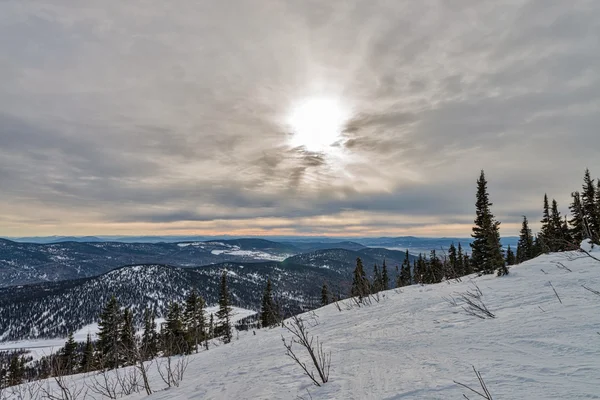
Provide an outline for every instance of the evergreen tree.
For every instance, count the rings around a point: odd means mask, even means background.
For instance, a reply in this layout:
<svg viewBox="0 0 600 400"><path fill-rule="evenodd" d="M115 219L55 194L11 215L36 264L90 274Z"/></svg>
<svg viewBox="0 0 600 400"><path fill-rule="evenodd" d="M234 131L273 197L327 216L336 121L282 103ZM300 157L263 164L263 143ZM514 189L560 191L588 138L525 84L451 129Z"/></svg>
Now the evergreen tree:
<svg viewBox="0 0 600 400"><path fill-rule="evenodd" d="M515 265L516 261L516 258L509 244L508 246L506 256L506 264L509 266Z"/></svg>
<svg viewBox="0 0 600 400"><path fill-rule="evenodd" d="M389 279L385 258L383 261L381 277L381 290L385 290L384 291L389 289Z"/></svg>
<svg viewBox="0 0 600 400"><path fill-rule="evenodd" d="M538 236L538 241L542 248L543 252L550 252L549 243L552 237L551 228L551 223L549 203L547 194L545 193L543 203L543 217L541 221L541 225L540 232Z"/></svg>
<svg viewBox="0 0 600 400"><path fill-rule="evenodd" d="M533 239L532 235L531 230L528 225L528 220L526 216L523 216L523 220L518 243L517 247L516 262L521 263L526 261L534 257L533 250Z"/></svg>
<svg viewBox="0 0 600 400"><path fill-rule="evenodd" d="M70 332L64 345L60 352L60 359L61 367L65 372L67 374L72 374L77 364L77 344L74 339L73 333Z"/></svg>
<svg viewBox="0 0 600 400"><path fill-rule="evenodd" d="M466 275L464 260L464 257L462 247L460 242L458 243L457 258L457 273L459 277Z"/></svg>
<svg viewBox="0 0 600 400"><path fill-rule="evenodd" d="M426 281L423 283L430 283L428 284L438 283L442 281L443 277L443 265L441 261L437 256L435 250L431 250L430 255L429 261L427 265Z"/></svg>
<svg viewBox="0 0 600 400"><path fill-rule="evenodd" d="M382 278L377 264L374 265L373 274L373 282L371 286L371 293L378 293L381 289L381 284Z"/></svg>
<svg viewBox="0 0 600 400"><path fill-rule="evenodd" d="M425 276L427 268L426 263L424 259L422 254L420 253L417 260L416 265L416 266L413 271L413 282L416 284L421 284L426 283L425 280Z"/></svg>
<svg viewBox="0 0 600 400"><path fill-rule="evenodd" d="M278 323L278 319L275 311L275 305L273 299L272 291L272 287L270 279L268 279L263 295L262 301L260 318L262 327L268 327L276 325Z"/></svg>
<svg viewBox="0 0 600 400"><path fill-rule="evenodd" d="M469 275L473 273L474 272L469 254L465 253L463 259L463 266L465 275Z"/></svg>
<svg viewBox="0 0 600 400"><path fill-rule="evenodd" d="M473 232L472 236L474 239L471 244L472 250L472 261L476 271L485 274L491 274L497 269L504 266L504 259L502 252L500 241L499 228L500 223L495 220L490 208L493 204L489 200L489 196L487 190L487 183L483 169L477 183L476 218L474 222Z"/></svg>
<svg viewBox="0 0 600 400"><path fill-rule="evenodd" d="M169 306L166 319L164 336L163 334L164 344L163 349L168 355L185 354L189 352L189 349L185 331L181 307L177 302L171 302Z"/></svg>
<svg viewBox="0 0 600 400"><path fill-rule="evenodd" d="M573 200L569 208L572 217L569 221L570 226L571 224L570 235L574 245L579 246L582 241L587 237L586 230L584 223L583 207L582 206L580 193L576 191L570 194Z"/></svg>
<svg viewBox="0 0 600 400"><path fill-rule="evenodd" d="M584 179L583 190L581 194L581 202L584 222L593 240L599 235L600 229L600 215L598 215L596 201L596 189L594 185L594 182L591 178L589 170L586 168Z"/></svg>
<svg viewBox="0 0 600 400"><path fill-rule="evenodd" d="M534 240L532 250L532 258L534 258L542 254L543 254L543 249L542 240L537 234L534 238Z"/></svg>
<svg viewBox="0 0 600 400"><path fill-rule="evenodd" d="M550 251L555 252L564 250L566 238L563 235L563 220L560 213L558 209L557 201L553 198L550 219L549 239L548 237L547 240Z"/></svg>
<svg viewBox="0 0 600 400"><path fill-rule="evenodd" d="M130 309L125 309L123 313L119 331L120 352L121 364L124 365L129 365L135 362L136 348L135 330L133 322L133 315Z"/></svg>
<svg viewBox="0 0 600 400"><path fill-rule="evenodd" d="M222 337L223 343L230 343L232 339L232 327L231 323L232 311L227 281L227 271L224 271L221 278L219 298L219 308L216 314L218 321L216 332L216 335Z"/></svg>
<svg viewBox="0 0 600 400"><path fill-rule="evenodd" d="M357 264L354 271L353 276L353 282L351 288L351 296L358 296L361 301L363 297L370 295L370 285L363 267L362 261L359 256L356 261Z"/></svg>
<svg viewBox="0 0 600 400"><path fill-rule="evenodd" d="M121 320L121 314L119 305L115 297L113 295L103 310L100 316L99 322L98 343L98 348L100 359L100 363L102 367L111 368L117 368L119 365L119 328Z"/></svg>
<svg viewBox="0 0 600 400"><path fill-rule="evenodd" d="M155 317L153 312L147 307L144 312L144 325L141 343L141 350L142 356L144 360L149 360L155 358L158 354L158 341L156 327Z"/></svg>
<svg viewBox="0 0 600 400"><path fill-rule="evenodd" d="M198 352L198 346L205 338L205 334L206 324L204 310L205 306L205 302L203 298L199 296L197 290L194 288L190 293L186 299L184 315L184 322L186 329L188 346Z"/></svg>
<svg viewBox="0 0 600 400"><path fill-rule="evenodd" d="M459 277L459 272L458 257L457 250L453 243L451 243L448 253L448 267L445 275L448 280L455 279Z"/></svg>
<svg viewBox="0 0 600 400"><path fill-rule="evenodd" d="M322 287L321 296L321 305L324 306L328 305L329 303L329 291L326 283L324 283Z"/></svg>
<svg viewBox="0 0 600 400"><path fill-rule="evenodd" d="M15 353L13 357L11 358L10 363L8 369L8 386L13 386L21 384L23 380L25 373L25 361L23 357Z"/></svg>
<svg viewBox="0 0 600 400"><path fill-rule="evenodd" d="M214 318L214 314L212 313L210 314L209 323L209 330L208 328L209 335L208 333L209 338L214 338L215 336L215 329Z"/></svg>
<svg viewBox="0 0 600 400"><path fill-rule="evenodd" d="M93 343L91 339L91 335L88 333L81 360L80 367L81 372L89 372L94 370L94 348Z"/></svg>

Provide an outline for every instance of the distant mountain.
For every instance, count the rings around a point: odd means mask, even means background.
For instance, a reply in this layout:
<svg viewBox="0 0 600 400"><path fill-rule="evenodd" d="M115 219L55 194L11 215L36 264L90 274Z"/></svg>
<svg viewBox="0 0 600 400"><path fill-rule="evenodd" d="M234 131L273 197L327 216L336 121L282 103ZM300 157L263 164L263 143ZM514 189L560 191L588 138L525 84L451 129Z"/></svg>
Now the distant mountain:
<svg viewBox="0 0 600 400"><path fill-rule="evenodd" d="M165 264L183 267L191 267L231 261L247 262L266 260L280 261L291 255L299 253L301 251L290 245L259 239L245 239L222 241L175 243L140 243L94 242L87 243L75 242L64 242L48 244L21 243L0 239L0 287L48 281L55 281L94 276L124 265L135 264Z"/></svg>
<svg viewBox="0 0 600 400"><path fill-rule="evenodd" d="M164 316L169 301L182 301L192 288L196 288L209 304L216 304L218 297L219 281L222 271L227 270L230 289L234 305L249 309L259 310L262 294L268 277L272 282L276 299L284 311L295 311L318 304L322 282L327 282L333 292L347 292L350 277L328 269L279 262L239 263L228 262L203 267L186 269L163 265L138 265L122 267L96 277L57 282L49 282L31 285L0 288L0 341L24 339L63 337L67 334L95 321L103 307L113 294L117 297L122 306L131 308L140 322L143 308L147 305L155 309L157 316Z"/></svg>
<svg viewBox="0 0 600 400"><path fill-rule="evenodd" d="M296 242L284 242L294 246L295 248L300 249L304 252L308 252L325 249L342 249L358 251L366 247L362 244L350 241L332 242L327 241L325 242L309 242L300 241Z"/></svg>
<svg viewBox="0 0 600 400"><path fill-rule="evenodd" d="M388 237L355 239L356 242L369 247L380 247L397 250L404 250L408 249L412 254L424 253L428 254L432 250L440 251L443 250L447 251L452 242L456 245L461 244L468 254L471 252L470 245L472 238L431 238L421 237L405 236L403 237ZM510 245L514 250L518 241L518 237L503 237L501 242L504 247Z"/></svg>
<svg viewBox="0 0 600 400"><path fill-rule="evenodd" d="M359 256L369 276L372 271L375 264L381 266L385 258L390 275L393 268L395 274L395 266L402 264L405 258L405 252L384 249L382 248L364 248L358 251L343 249L325 249L296 255L286 259L282 264L290 263L306 265L332 270L344 274L351 273L356 266L356 260ZM409 261L413 261L416 257L409 254Z"/></svg>

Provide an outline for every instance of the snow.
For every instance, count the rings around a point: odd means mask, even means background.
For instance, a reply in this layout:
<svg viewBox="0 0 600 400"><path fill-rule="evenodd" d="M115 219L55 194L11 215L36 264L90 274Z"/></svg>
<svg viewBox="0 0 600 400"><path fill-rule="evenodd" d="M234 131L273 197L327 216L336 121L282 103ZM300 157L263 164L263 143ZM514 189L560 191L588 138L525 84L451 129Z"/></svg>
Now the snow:
<svg viewBox="0 0 600 400"><path fill-rule="evenodd" d="M598 246L594 245L590 239L586 239L581 243L580 248L584 250L584 251L591 252L596 252L600 253L600 246Z"/></svg>
<svg viewBox="0 0 600 400"><path fill-rule="evenodd" d="M600 399L600 312L600 297L583 287L600 290L600 263L580 252L542 256L512 268L508 276L463 277L462 282L445 282L436 285L414 286L381 293L380 301L357 309L350 301L341 302L341 312L333 304L314 311L318 325L310 324L310 333L318 337L332 357L330 381L321 387L315 387L286 354L280 337L290 338L290 334L282 327L243 333L230 344L218 346L191 356L189 365L180 387L166 390L156 371L150 370L151 386L155 392L148 398L153 400L214 399L401 399L459 399L464 394L477 399L452 381L458 381L479 389L472 365L480 372L494 398L539 400L564 399ZM496 319L480 319L467 315L459 305L453 305L446 300L473 288L475 283L482 291L485 304L496 315ZM86 378L80 374L72 379L80 385ZM308 363L307 355L298 347L298 354ZM141 394L133 394L129 399L147 398ZM552 288L559 294L561 303ZM307 323L312 319L305 315Z"/></svg>

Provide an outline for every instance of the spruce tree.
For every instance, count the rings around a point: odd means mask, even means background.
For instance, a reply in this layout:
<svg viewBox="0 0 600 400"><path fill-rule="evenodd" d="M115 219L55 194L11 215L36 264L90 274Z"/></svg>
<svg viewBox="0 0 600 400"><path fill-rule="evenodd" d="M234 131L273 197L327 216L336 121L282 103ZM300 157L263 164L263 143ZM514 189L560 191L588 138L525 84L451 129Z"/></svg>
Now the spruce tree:
<svg viewBox="0 0 600 400"><path fill-rule="evenodd" d="M158 341L156 327L155 317L153 311L148 308L146 308L144 312L144 325L141 343L141 350L142 356L144 360L149 360L155 358L158 354Z"/></svg>
<svg viewBox="0 0 600 400"><path fill-rule="evenodd" d="M437 256L435 250L431 250L430 255L427 272L426 276L427 276L425 283L433 284L434 283L438 283L442 281L444 273L443 263Z"/></svg>
<svg viewBox="0 0 600 400"><path fill-rule="evenodd" d="M381 282L382 280L380 272L377 264L374 265L373 274L373 281L371 287L371 293L378 293L381 289Z"/></svg>
<svg viewBox="0 0 600 400"><path fill-rule="evenodd" d="M363 297L370 295L370 285L363 267L362 260L357 256L356 262L357 264L354 271L353 276L353 280L351 288L351 296L355 297L358 296L361 301Z"/></svg>
<svg viewBox="0 0 600 400"><path fill-rule="evenodd" d="M516 261L516 258L509 244L508 246L506 256L506 264L509 266L515 265Z"/></svg>
<svg viewBox="0 0 600 400"><path fill-rule="evenodd" d="M453 243L451 243L448 253L448 266L446 274L446 278L450 280L451 279L455 279L459 277L459 273L458 258L457 250Z"/></svg>
<svg viewBox="0 0 600 400"><path fill-rule="evenodd" d="M469 254L465 253L463 259L463 266L465 275L469 275L473 273L474 272Z"/></svg>
<svg viewBox="0 0 600 400"><path fill-rule="evenodd" d="M24 362L24 358L15 353L11 359L8 369L8 386L13 386L21 384L23 380L25 373Z"/></svg>
<svg viewBox="0 0 600 400"><path fill-rule="evenodd" d="M383 261L381 277L381 290L385 290L384 291L389 289L389 279L385 258Z"/></svg>
<svg viewBox="0 0 600 400"><path fill-rule="evenodd" d="M570 235L572 239L574 245L579 246L582 241L587 237L586 230L584 223L584 218L583 211L580 194L577 190L576 192L570 193L573 200L569 208L572 217L569 221L570 227Z"/></svg>
<svg viewBox="0 0 600 400"><path fill-rule="evenodd" d="M595 211L596 231L594 232L592 240L597 244L600 245L600 179L598 179L597 182L597 186L595 194L595 202L596 206Z"/></svg>
<svg viewBox="0 0 600 400"><path fill-rule="evenodd" d="M100 360L100 366L108 368L117 368L119 365L119 328L121 320L121 314L119 305L115 297L113 295L103 310L100 316L99 322L98 343L98 348Z"/></svg>
<svg viewBox="0 0 600 400"><path fill-rule="evenodd" d="M187 340L189 347L194 349L198 353L198 347L205 338L205 327L206 323L204 314L205 302L203 298L199 296L197 290L194 288L190 293L186 299L185 309L183 317L187 335Z"/></svg>
<svg viewBox="0 0 600 400"><path fill-rule="evenodd" d="M122 316L122 320L119 328L120 356L122 365L130 365L135 363L136 347L135 330L133 322L133 315L130 309L125 309Z"/></svg>
<svg viewBox="0 0 600 400"><path fill-rule="evenodd" d="M326 283L324 283L322 287L321 294L321 305L324 306L328 305L329 303L329 291Z"/></svg>
<svg viewBox="0 0 600 400"><path fill-rule="evenodd" d="M216 335L222 337L223 343L230 343L232 339L232 327L231 323L232 311L227 281L227 271L224 271L221 278L219 298L219 308L216 314L218 322Z"/></svg>
<svg viewBox="0 0 600 400"><path fill-rule="evenodd" d="M599 236L600 228L600 215L598 215L596 201L596 189L594 185L594 182L591 178L589 170L586 168L584 179L583 190L581 194L581 204L582 206L584 223L589 231L592 240Z"/></svg>
<svg viewBox="0 0 600 400"><path fill-rule="evenodd" d="M551 231L551 223L549 203L547 194L545 194L543 202L543 217L541 221L541 225L540 232L538 236L538 240L544 253L550 251L549 244L552 236Z"/></svg>
<svg viewBox="0 0 600 400"><path fill-rule="evenodd" d="M500 223L495 220L490 208L493 204L489 200L489 195L487 191L487 181L486 181L483 169L477 182L476 218L474 222L473 232L472 236L474 239L471 244L472 252L471 259L475 270L483 274L493 274L495 270L504 266L504 259L502 252L500 241L499 227Z"/></svg>
<svg viewBox="0 0 600 400"><path fill-rule="evenodd" d="M91 335L88 333L81 360L80 367L81 372L89 372L94 370L94 348L93 343L91 339Z"/></svg>
<svg viewBox="0 0 600 400"><path fill-rule="evenodd" d="M260 318L262 327L268 327L276 325L279 321L275 312L275 308L272 291L272 287L270 279L267 279L267 283L264 291L262 300Z"/></svg>
<svg viewBox="0 0 600 400"><path fill-rule="evenodd" d="M64 345L60 352L60 360L62 369L68 374L72 374L77 366L77 344L74 339L73 333L70 332Z"/></svg>
<svg viewBox="0 0 600 400"><path fill-rule="evenodd" d="M459 241L458 245L457 256L457 275L460 277L466 275L465 267L464 262L464 257L461 243Z"/></svg>
<svg viewBox="0 0 600 400"><path fill-rule="evenodd" d="M169 355L182 354L186 354L189 352L189 348L185 332L182 312L181 307L178 302L172 302L169 306L166 319L164 338L164 350Z"/></svg>
<svg viewBox="0 0 600 400"><path fill-rule="evenodd" d="M523 216L523 220L518 243L517 248L516 259L516 263L521 263L526 261L534 257L533 250L533 239L532 235L531 230L528 225L528 220L526 216Z"/></svg>
<svg viewBox="0 0 600 400"><path fill-rule="evenodd" d="M550 219L550 227L549 231L550 236L547 241L550 251L554 252L561 251L565 248L565 243L566 239L563 234L563 220L559 211L557 201L553 198L552 203Z"/></svg>

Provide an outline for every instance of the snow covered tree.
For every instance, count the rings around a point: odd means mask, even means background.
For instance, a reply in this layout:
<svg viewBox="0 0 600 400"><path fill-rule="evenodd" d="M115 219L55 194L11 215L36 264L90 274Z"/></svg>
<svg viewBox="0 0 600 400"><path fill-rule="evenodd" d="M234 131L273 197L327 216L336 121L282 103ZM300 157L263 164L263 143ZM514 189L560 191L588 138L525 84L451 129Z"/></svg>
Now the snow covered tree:
<svg viewBox="0 0 600 400"><path fill-rule="evenodd" d="M231 320L232 312L231 304L227 282L227 271L224 271L221 278L219 298L219 303L218 301L219 308L216 314L218 320L215 335L221 337L224 343L230 343L233 337Z"/></svg>
<svg viewBox="0 0 600 400"><path fill-rule="evenodd" d="M357 296L361 299L366 296L370 295L370 285L363 267L362 260L357 256L356 262L357 264L355 268L353 276L353 280L351 288L351 296Z"/></svg>
<svg viewBox="0 0 600 400"><path fill-rule="evenodd" d="M119 329L121 321L121 314L119 305L116 297L112 296L103 310L100 316L99 322L98 343L98 349L102 367L111 368L117 368L119 365L119 345L120 341L119 334Z"/></svg>
<svg viewBox="0 0 600 400"><path fill-rule="evenodd" d="M267 279L267 283L264 291L262 300L260 318L262 327L268 327L276 325L278 322L278 317L276 311L275 305L273 299L272 289L272 285L270 279Z"/></svg>
<svg viewBox="0 0 600 400"><path fill-rule="evenodd" d="M156 329L157 328L155 320L154 312L147 307L144 311L144 324L141 342L141 355L144 360L149 360L155 358L158 354L158 335Z"/></svg>
<svg viewBox="0 0 600 400"><path fill-rule="evenodd" d="M533 239L532 235L531 230L528 225L528 220L526 216L523 216L523 220L518 243L517 245L516 262L521 263L530 259L534 257L533 250Z"/></svg>
<svg viewBox="0 0 600 400"><path fill-rule="evenodd" d="M501 247L499 229L500 222L496 221L494 216L491 211L492 204L489 200L489 195L487 191L487 182L483 169L477 182L476 209L476 218L474 222L473 232L472 236L474 239L471 244L472 252L471 258L475 270L483 274L492 274L495 270L505 266Z"/></svg>
<svg viewBox="0 0 600 400"><path fill-rule="evenodd" d="M185 309L183 317L187 336L188 345L198 353L198 346L205 338L206 321L204 312L205 302L203 298L199 296L197 290L194 288L190 293L186 299Z"/></svg>
<svg viewBox="0 0 600 400"><path fill-rule="evenodd" d="M23 356L19 356L16 352L11 359L8 369L8 373L7 386L13 386L21 384L25 375L25 360Z"/></svg>

